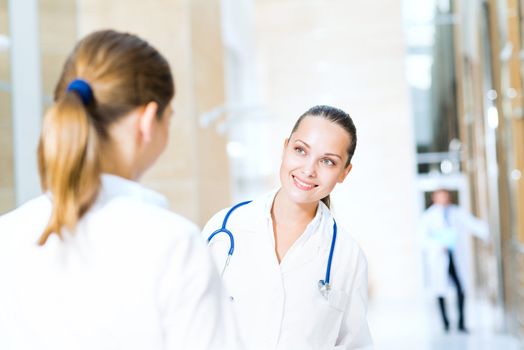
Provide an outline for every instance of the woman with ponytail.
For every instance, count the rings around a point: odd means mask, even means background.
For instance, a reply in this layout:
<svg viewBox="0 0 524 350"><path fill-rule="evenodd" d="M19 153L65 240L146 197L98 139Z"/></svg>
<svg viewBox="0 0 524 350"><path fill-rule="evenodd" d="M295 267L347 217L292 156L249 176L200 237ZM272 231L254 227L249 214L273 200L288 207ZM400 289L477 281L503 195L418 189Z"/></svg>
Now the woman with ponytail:
<svg viewBox="0 0 524 350"><path fill-rule="evenodd" d="M356 147L356 129L350 116L342 110L328 106L315 106L304 113L298 120L284 143L280 173L280 188L250 202L243 202L219 212L205 226L203 233L209 244L229 293L238 321L240 335L248 349L369 349L372 345L366 318L367 294L367 263L361 250L346 231L338 227L330 211L329 196L337 183L342 183L352 168L351 160Z"/></svg>
<svg viewBox="0 0 524 350"><path fill-rule="evenodd" d="M174 84L169 65L163 56L145 41L134 35L108 30L93 33L79 42L67 60L55 91L54 104L45 115L38 150L39 171L44 194L0 218L0 349L68 349L237 349L235 329L212 260L194 225L185 219L166 210L166 199L136 182L164 150L168 139Z"/></svg>

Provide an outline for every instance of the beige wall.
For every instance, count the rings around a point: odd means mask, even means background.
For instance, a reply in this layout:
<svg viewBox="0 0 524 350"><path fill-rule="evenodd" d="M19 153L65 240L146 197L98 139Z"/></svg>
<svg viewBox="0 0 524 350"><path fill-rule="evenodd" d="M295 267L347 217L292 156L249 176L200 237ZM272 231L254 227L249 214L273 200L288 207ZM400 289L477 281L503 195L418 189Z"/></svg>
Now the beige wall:
<svg viewBox="0 0 524 350"><path fill-rule="evenodd" d="M266 104L282 122L283 128L274 142L281 144L282 139L289 131L295 119L310 106L317 104L331 104L346 110L352 115L358 130L358 142L353 169L345 183L336 190L334 197L334 208L340 224L348 229L364 248L369 261L371 296L384 298L405 297L419 293L421 285L419 263L415 242L416 208L414 142L407 87L404 76L404 51L400 0L387 2L299 0L258 0L256 4L257 62L262 94ZM275 151L275 159L278 164L279 154Z"/></svg>
<svg viewBox="0 0 524 350"><path fill-rule="evenodd" d="M10 101L11 95L0 90L0 214L5 212L12 208L13 208L15 202L14 193L13 164L12 141L12 129ZM1 57L0 61L4 61ZM0 66L2 66L2 62L0 62ZM3 56L0 52L0 57Z"/></svg>
<svg viewBox="0 0 524 350"><path fill-rule="evenodd" d="M77 36L77 29L76 6L75 1L67 0L39 0L39 33L41 56L42 84L44 101L44 109L48 107L52 100L54 89L62 69L64 63L76 42Z"/></svg>
<svg viewBox="0 0 524 350"><path fill-rule="evenodd" d="M210 130L202 130L198 124L198 118L201 113L223 103L224 97L222 46L220 39L220 23L219 0L196 0L156 1L120 0L109 1L101 0L79 0L78 5L79 36L82 36L94 30L105 28L112 28L135 33L148 40L167 57L174 72L176 85L175 116L171 125L171 139L166 151L154 167L146 175L143 180L146 185L168 196L173 210L203 225L215 211L230 204L228 169L225 147L225 140Z"/></svg>
<svg viewBox="0 0 524 350"><path fill-rule="evenodd" d="M10 210L15 205L14 190L14 181L12 137L11 95L8 91L0 90L0 214ZM9 50L0 51L0 81L4 83L9 83L11 79L10 74L10 65ZM7 1L0 1L0 34L4 35L8 35L7 5Z"/></svg>

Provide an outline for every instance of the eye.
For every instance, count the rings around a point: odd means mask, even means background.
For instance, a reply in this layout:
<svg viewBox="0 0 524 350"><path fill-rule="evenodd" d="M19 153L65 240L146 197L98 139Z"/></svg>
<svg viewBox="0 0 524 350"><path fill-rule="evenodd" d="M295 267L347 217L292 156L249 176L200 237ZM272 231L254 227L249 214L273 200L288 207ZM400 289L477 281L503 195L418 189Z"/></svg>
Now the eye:
<svg viewBox="0 0 524 350"><path fill-rule="evenodd" d="M335 162L328 158L323 158L325 159L321 159L321 162L323 165L331 167L336 165Z"/></svg>
<svg viewBox="0 0 524 350"><path fill-rule="evenodd" d="M301 147L298 147L298 146L294 148L295 152L301 155L305 155L306 154L305 150Z"/></svg>

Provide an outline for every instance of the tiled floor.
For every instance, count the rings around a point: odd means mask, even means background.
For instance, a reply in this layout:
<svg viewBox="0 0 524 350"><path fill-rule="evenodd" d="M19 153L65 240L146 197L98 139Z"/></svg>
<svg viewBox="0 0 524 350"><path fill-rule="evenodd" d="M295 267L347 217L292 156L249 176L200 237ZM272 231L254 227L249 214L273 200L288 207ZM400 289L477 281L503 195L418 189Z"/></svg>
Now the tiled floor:
<svg viewBox="0 0 524 350"><path fill-rule="evenodd" d="M386 302L370 302L369 311L369 322L375 345L376 350L498 350L519 350L524 349L524 344L518 342L514 337L503 333L502 313L491 306L488 302L468 300L466 305L467 323L470 333L465 335L452 329L448 334L443 332L437 308L436 302L422 298L408 300L398 300ZM455 304L453 300L448 300L448 315L452 321L456 319Z"/></svg>

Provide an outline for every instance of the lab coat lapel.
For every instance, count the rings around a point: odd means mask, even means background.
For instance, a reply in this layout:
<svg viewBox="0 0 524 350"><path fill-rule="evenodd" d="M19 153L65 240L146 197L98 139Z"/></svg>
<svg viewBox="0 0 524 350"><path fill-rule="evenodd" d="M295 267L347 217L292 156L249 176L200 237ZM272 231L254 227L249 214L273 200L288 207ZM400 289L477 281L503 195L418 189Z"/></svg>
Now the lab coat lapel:
<svg viewBox="0 0 524 350"><path fill-rule="evenodd" d="M293 245L284 258L281 264L281 270L283 274L301 267L306 264L310 263L318 258L320 252L323 246L324 237L326 236L326 229L329 225L325 224L329 221L330 216L329 209L321 202L318 207L316 216L302 235Z"/></svg>
<svg viewBox="0 0 524 350"><path fill-rule="evenodd" d="M294 247L293 251L287 252L291 255L285 257L282 261L280 266L281 268L281 272L284 274L288 273L314 261L316 259L317 259L321 250L320 241L320 234L316 234L315 236L309 238L306 243L298 247Z"/></svg>

